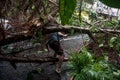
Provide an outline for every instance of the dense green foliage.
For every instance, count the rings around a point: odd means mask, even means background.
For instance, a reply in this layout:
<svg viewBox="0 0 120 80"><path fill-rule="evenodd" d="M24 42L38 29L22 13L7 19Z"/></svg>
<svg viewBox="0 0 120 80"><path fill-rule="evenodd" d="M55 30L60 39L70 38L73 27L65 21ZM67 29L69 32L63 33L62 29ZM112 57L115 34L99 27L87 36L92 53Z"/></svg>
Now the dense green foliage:
<svg viewBox="0 0 120 80"><path fill-rule="evenodd" d="M112 37L109 42L109 45L112 49L113 47L115 51L116 49L117 53L119 53L120 55L120 38L118 37Z"/></svg>
<svg viewBox="0 0 120 80"><path fill-rule="evenodd" d="M93 57L87 50L86 48L83 48L80 53L72 54L71 59L71 63L70 61L69 67L73 69L72 72L74 73L71 75L75 76L75 80L118 80L120 79L119 75L120 77L120 70L119 70L114 66L112 64L108 63L108 58L106 56L104 57L99 58L95 59Z"/></svg>

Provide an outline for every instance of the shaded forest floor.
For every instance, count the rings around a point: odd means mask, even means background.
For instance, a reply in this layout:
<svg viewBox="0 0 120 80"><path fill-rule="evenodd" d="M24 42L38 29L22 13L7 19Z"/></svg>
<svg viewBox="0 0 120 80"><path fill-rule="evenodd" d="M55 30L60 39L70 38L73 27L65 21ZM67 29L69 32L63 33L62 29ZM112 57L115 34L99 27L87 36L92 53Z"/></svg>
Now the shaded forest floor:
<svg viewBox="0 0 120 80"><path fill-rule="evenodd" d="M70 79L70 75L68 74L69 70L68 71L67 64L69 62L64 62L62 66L62 70L61 74L59 74L55 72L56 64L50 65L51 64L50 62L39 64L41 63L16 63L17 67L16 71L12 66L11 66L9 62L5 61L1 61L0 64L0 80L68 80ZM65 57L69 59L70 53L74 52L79 51L81 47L82 47L85 40L83 40L87 36L84 36L84 38L80 35L75 35L77 36L70 36L66 38L61 39L61 43L65 51ZM101 47L100 49L99 45L94 43L95 42L90 42L87 46L88 50L94 54L96 58L107 54L103 54L107 52L109 57L109 61L113 63L115 65L119 67L120 67L120 57L113 49L109 48ZM21 56L22 55L26 56L31 55L43 57L47 55L47 52L45 51L42 52L40 49L41 49L40 45L36 47L25 51L23 52L21 52L17 55ZM51 53L50 56L52 56L54 52L51 49Z"/></svg>
<svg viewBox="0 0 120 80"><path fill-rule="evenodd" d="M49 65L52 63L48 62L50 63L41 63L43 64L37 63L16 63L17 67L16 71L12 66L11 66L9 62L3 61L1 61L0 64L0 80L28 80L26 79L32 80L30 79L35 80L69 80L70 76L67 72L68 72L67 67L67 62L64 62L62 66L62 70L61 74L57 74L55 71L55 68L56 64L52 65ZM69 57L69 53L72 52L76 51L82 47L83 45L83 40L81 35L76 35L78 36L73 36L61 39L61 43L65 51L65 55L67 59ZM47 52L46 51L42 52L40 50L40 46L34 48L33 49L27 50L18 54L19 56L23 55L25 56L30 55L41 56L39 57L43 56L46 56L47 54ZM53 54L53 51L52 50L50 56L54 55ZM39 52L41 53L38 53Z"/></svg>

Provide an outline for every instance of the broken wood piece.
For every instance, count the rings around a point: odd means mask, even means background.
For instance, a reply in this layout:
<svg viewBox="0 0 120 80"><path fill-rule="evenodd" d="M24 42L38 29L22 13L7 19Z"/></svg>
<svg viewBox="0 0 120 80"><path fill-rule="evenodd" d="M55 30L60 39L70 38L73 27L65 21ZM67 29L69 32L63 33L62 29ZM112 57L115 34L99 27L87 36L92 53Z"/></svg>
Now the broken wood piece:
<svg viewBox="0 0 120 80"><path fill-rule="evenodd" d="M21 57L17 56L16 58L16 56L4 55L0 55L0 61L7 61L17 63L39 63L52 62L57 62L58 60L58 58L50 57ZM70 59L65 58L64 61L68 61Z"/></svg>

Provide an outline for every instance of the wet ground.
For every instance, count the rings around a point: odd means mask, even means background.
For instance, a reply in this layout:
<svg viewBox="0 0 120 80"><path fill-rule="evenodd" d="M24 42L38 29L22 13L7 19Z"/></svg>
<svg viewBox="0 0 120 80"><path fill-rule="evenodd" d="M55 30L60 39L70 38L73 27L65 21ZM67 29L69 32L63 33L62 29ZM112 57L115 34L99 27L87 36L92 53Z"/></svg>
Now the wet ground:
<svg viewBox="0 0 120 80"><path fill-rule="evenodd" d="M37 63L38 64L32 63L17 63L16 66L17 64L17 68L16 70L11 66L9 62L3 61L1 61L0 64L0 80L69 80L70 76L68 73L67 67L67 63L69 62L64 62L62 66L62 70L61 74L57 74L55 71L55 66L57 65L53 64L55 65L50 65L50 63L41 63L43 64ZM81 35L75 35L77 36L72 36L65 38L61 39L61 43L65 51L65 56L68 57L70 56L68 55L72 52L79 50L83 45L83 39ZM23 52L19 54L21 55L25 54L23 55L35 54L39 52L40 47L36 47L36 48L31 49ZM41 56L48 54L45 52L41 53L39 53L39 55L43 55ZM52 54L51 55L52 57Z"/></svg>

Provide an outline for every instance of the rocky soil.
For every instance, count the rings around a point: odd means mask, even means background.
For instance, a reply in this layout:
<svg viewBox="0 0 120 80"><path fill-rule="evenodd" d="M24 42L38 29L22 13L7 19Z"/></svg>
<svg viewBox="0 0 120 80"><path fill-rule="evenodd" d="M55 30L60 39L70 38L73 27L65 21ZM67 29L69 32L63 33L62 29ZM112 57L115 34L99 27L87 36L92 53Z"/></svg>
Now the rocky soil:
<svg viewBox="0 0 120 80"><path fill-rule="evenodd" d="M70 76L68 73L67 64L69 62L64 62L62 66L62 70L61 74L56 73L55 70L55 66L57 65L53 64L55 65L50 65L50 63L41 63L43 64L37 63L16 63L17 67L16 71L12 66L11 66L9 62L4 61L0 61L0 80L69 80ZM65 51L66 58L67 57L69 57L70 52L73 52L79 50L83 45L83 40L81 35L75 35L77 36L72 36L65 38L61 39L61 43ZM38 52L40 52L40 47L36 47L36 48L31 49L18 54L22 55L26 55L33 54L38 55L38 54ZM47 54L47 52L43 52L41 53L39 53L39 55L42 55L43 56ZM54 51L51 51L51 57L53 52Z"/></svg>

